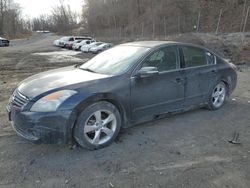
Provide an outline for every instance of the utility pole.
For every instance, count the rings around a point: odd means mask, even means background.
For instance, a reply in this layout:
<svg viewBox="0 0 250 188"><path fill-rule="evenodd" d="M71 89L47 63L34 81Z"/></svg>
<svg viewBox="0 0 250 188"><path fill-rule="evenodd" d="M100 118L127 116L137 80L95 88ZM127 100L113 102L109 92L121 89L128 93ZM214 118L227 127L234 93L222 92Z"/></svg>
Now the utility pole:
<svg viewBox="0 0 250 188"><path fill-rule="evenodd" d="M248 6L246 15L243 29L243 32L245 32L247 22L248 18L249 10L250 7Z"/></svg>
<svg viewBox="0 0 250 188"><path fill-rule="evenodd" d="M144 35L144 23L141 23L141 36L143 39Z"/></svg>
<svg viewBox="0 0 250 188"><path fill-rule="evenodd" d="M246 17L244 17L246 9L246 6L247 0L244 0L244 5L242 14L242 18L240 28L240 32L242 32L244 23L244 18Z"/></svg>
<svg viewBox="0 0 250 188"><path fill-rule="evenodd" d="M178 34L182 33L181 32L181 26L180 13L178 16L178 22L177 20L178 24Z"/></svg>
<svg viewBox="0 0 250 188"><path fill-rule="evenodd" d="M153 40L155 37L155 20L153 18Z"/></svg>
<svg viewBox="0 0 250 188"><path fill-rule="evenodd" d="M119 37L122 38L122 28L120 26L119 30L120 32L119 33Z"/></svg>
<svg viewBox="0 0 250 188"><path fill-rule="evenodd" d="M197 25L196 32L198 33L199 32L200 20L201 13L200 10L198 14Z"/></svg>
<svg viewBox="0 0 250 188"><path fill-rule="evenodd" d="M132 27L131 32L132 37L133 39L135 34L134 31L134 24L132 24L131 29Z"/></svg>
<svg viewBox="0 0 250 188"><path fill-rule="evenodd" d="M221 8L218 21L216 30L216 34L218 34L220 23L222 14L222 10Z"/></svg>
<svg viewBox="0 0 250 188"><path fill-rule="evenodd" d="M165 41L167 37L167 32L166 21L166 17L164 17L164 37Z"/></svg>

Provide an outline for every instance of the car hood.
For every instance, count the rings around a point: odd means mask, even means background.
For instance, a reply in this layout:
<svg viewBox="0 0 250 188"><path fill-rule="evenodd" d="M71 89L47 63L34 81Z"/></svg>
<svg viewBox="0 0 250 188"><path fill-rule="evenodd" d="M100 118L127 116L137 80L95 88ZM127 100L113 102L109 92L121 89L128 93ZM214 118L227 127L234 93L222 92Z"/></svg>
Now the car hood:
<svg viewBox="0 0 250 188"><path fill-rule="evenodd" d="M109 77L111 76L102 74L94 73L82 70L83 69L76 68L73 66L69 66L71 67L67 67L53 70L41 73L30 77L21 82L18 88L19 93L20 92L24 95L30 98L33 98L45 92L55 89L79 83L91 81Z"/></svg>

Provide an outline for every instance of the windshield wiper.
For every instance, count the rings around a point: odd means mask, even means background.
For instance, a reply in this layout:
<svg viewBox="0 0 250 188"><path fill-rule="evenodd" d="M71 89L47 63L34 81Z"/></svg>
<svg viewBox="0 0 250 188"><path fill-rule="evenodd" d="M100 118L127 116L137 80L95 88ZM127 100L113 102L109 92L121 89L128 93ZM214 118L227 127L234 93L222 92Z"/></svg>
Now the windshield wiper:
<svg viewBox="0 0 250 188"><path fill-rule="evenodd" d="M90 72L96 73L96 72L88 68L82 68L80 67L81 70L84 70Z"/></svg>

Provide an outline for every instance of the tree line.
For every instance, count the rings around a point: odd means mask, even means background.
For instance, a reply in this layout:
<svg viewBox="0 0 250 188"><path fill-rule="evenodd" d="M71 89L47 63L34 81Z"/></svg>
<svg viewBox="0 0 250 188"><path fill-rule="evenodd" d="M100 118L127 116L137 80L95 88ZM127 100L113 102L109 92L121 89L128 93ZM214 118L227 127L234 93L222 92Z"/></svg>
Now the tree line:
<svg viewBox="0 0 250 188"><path fill-rule="evenodd" d="M42 15L36 18L23 18L22 13L22 9L21 11L20 5L13 0L0 0L0 36L4 36L8 38L14 38L23 34L28 33L32 31L39 31L37 30L43 31L48 30L52 32L56 32L60 34L67 34L72 33L73 30L80 27L80 21L79 16L75 12L71 10L70 6L65 4L63 0L59 0L59 4L57 6L53 7L52 11L50 15Z"/></svg>
<svg viewBox="0 0 250 188"><path fill-rule="evenodd" d="M83 22L89 32L100 36L104 35L111 36L132 36L136 37L151 36L153 37L179 33L196 32L241 32L245 21L248 17L247 10L250 5L250 0L152 0L85 0L85 4L83 8ZM246 22L246 30L250 29L250 25Z"/></svg>
<svg viewBox="0 0 250 188"><path fill-rule="evenodd" d="M0 36L5 36L9 38L14 37L20 34L21 33L23 34L29 32L30 28L30 24L28 20L23 19L21 13L21 9L19 5L12 0L0 0Z"/></svg>
<svg viewBox="0 0 250 188"><path fill-rule="evenodd" d="M48 30L52 32L56 32L60 34L65 34L70 33L75 29L76 29L81 26L80 25L80 20L78 20L79 17L76 12L72 11L69 5L66 5L63 0L60 0L58 6L55 7L54 6L50 15L41 15L40 17L32 19L31 24L32 22L32 28L34 31L41 30Z"/></svg>
<svg viewBox="0 0 250 188"><path fill-rule="evenodd" d="M50 15L41 15L40 17L32 19L23 19L21 15L21 8L12 0L0 0L0 35L9 35L13 36L28 30L47 30L61 34L73 34L77 33L85 35L119 37L154 37L178 33L197 32L233 32L250 31L250 25L248 19L250 0L84 0L82 6L82 12L81 16L77 15L63 0L59 0L58 6L54 7Z"/></svg>

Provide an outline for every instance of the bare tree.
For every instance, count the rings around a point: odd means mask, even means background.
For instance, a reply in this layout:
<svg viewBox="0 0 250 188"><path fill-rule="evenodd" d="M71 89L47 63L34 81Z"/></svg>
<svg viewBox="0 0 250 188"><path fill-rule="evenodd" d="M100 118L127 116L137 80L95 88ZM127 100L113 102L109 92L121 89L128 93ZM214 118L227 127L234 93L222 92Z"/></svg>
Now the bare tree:
<svg viewBox="0 0 250 188"><path fill-rule="evenodd" d="M8 37L15 37L18 35L23 33L28 32L27 24L25 23L28 22L24 20L21 15L21 9L19 5L12 0L0 0L0 35L4 35Z"/></svg>
<svg viewBox="0 0 250 188"><path fill-rule="evenodd" d="M4 25L5 15L7 8L7 0L0 0L0 35L3 35L4 30L3 29Z"/></svg>
<svg viewBox="0 0 250 188"><path fill-rule="evenodd" d="M85 0L85 4L83 8L83 24L87 31L96 35L109 35L115 31L119 34L121 29L125 36L131 36L133 32L133 36L141 36L142 30L142 22L143 24L143 35L146 36L166 36L164 35L180 32L197 32L197 15L199 15L199 32L215 32L218 18L218 14L222 8L223 10L223 14L221 18L220 29L221 32L236 32L240 26L244 4L250 5L250 0L169 0L90 0ZM246 30L250 27L246 24Z"/></svg>
<svg viewBox="0 0 250 188"><path fill-rule="evenodd" d="M63 0L60 0L58 6L53 7L52 13L49 15L42 15L32 20L33 30L47 30L61 34L68 34L72 33L72 30L77 28L79 27L78 20L78 15L73 11L71 9L69 5L65 4Z"/></svg>

